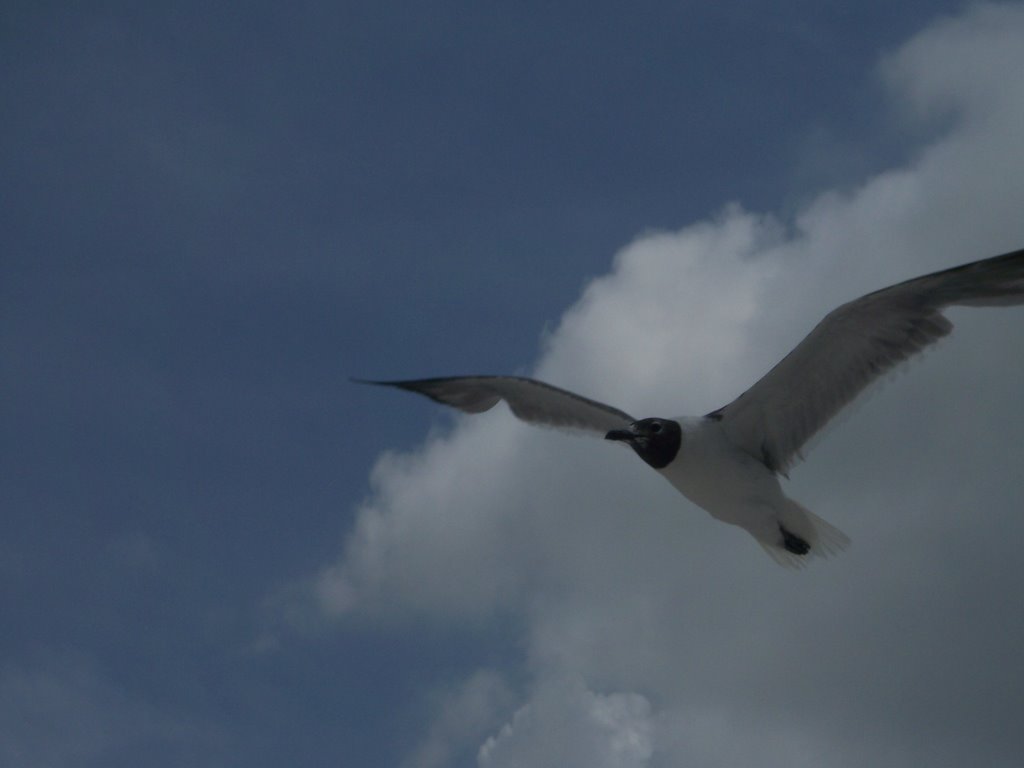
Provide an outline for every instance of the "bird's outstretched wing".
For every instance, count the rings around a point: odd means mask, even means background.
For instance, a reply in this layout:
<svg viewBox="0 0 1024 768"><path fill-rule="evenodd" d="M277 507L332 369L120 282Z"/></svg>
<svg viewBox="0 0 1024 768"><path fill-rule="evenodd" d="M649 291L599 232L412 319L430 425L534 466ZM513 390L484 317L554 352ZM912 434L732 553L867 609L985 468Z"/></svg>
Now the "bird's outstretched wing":
<svg viewBox="0 0 1024 768"><path fill-rule="evenodd" d="M479 413L490 409L501 400L505 401L516 416L526 422L543 426L590 431L603 435L611 430L624 428L635 420L622 411L579 395L530 378L505 376L466 376L400 381L358 381L364 383L396 387L424 395L440 403L451 406L468 413Z"/></svg>
<svg viewBox="0 0 1024 768"><path fill-rule="evenodd" d="M720 420L727 436L744 450L762 461L772 470L783 473L800 458L800 447L876 378L951 332L953 325L941 312L947 306L1004 306L1024 304L1024 249L905 281L844 304L827 315L798 346L739 398L707 416Z"/></svg>

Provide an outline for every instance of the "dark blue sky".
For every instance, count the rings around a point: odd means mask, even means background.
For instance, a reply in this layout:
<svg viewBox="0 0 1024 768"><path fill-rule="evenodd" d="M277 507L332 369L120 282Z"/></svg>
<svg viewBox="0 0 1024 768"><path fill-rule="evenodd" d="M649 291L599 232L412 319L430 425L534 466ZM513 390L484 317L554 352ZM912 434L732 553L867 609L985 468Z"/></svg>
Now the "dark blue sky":
<svg viewBox="0 0 1024 768"><path fill-rule="evenodd" d="M281 592L337 556L381 450L415 446L438 415L410 397L387 402L347 379L524 370L585 281L608 270L614 253L644 231L678 228L714 214L730 201L784 218L825 187L846 188L907 157L932 126L897 122L874 74L879 58L959 2L576 3L7 3L0 13L0 517L0 742L5 765L395 765L420 742L430 716L432 687L483 665L513 668L524 647L506 617L460 630L425 618L395 625L366 622L282 636L273 652L257 647Z"/></svg>

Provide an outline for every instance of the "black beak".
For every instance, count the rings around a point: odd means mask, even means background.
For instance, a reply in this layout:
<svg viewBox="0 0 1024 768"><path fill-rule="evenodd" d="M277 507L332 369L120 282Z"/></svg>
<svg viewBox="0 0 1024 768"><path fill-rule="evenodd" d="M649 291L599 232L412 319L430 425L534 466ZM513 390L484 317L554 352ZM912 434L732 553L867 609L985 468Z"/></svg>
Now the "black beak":
<svg viewBox="0 0 1024 768"><path fill-rule="evenodd" d="M610 440L631 442L636 438L636 434L632 430L619 429L613 430L606 432L605 439Z"/></svg>

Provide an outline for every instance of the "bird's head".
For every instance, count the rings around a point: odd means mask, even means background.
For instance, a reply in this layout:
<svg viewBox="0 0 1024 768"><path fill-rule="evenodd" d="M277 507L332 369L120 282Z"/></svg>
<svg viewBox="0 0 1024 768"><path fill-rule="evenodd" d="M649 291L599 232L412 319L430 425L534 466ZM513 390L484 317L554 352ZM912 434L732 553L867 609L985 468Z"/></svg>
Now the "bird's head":
<svg viewBox="0 0 1024 768"><path fill-rule="evenodd" d="M662 469L674 460L681 446L682 432L679 422L671 419L655 418L647 418L632 423L627 429L617 429L606 432L605 439L626 442L647 463L655 469Z"/></svg>

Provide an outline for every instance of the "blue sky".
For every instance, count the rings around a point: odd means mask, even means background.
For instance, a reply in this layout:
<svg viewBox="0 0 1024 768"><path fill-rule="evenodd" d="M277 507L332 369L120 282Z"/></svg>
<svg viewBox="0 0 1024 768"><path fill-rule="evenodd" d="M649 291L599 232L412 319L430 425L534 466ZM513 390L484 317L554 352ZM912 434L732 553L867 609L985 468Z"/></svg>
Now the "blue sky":
<svg viewBox="0 0 1024 768"><path fill-rule="evenodd" d="M0 763L13 766L303 766L718 765L1010 764L1023 748L1019 543L1021 406L1021 310L957 314L958 334L854 411L793 474L793 494L852 535L851 552L794 577L677 497L643 466L600 444L523 429L503 413L456 421L424 400L350 384L348 378L528 372L644 415L707 411L732 399L837 303L899 279L1024 245L1021 126L1024 17L1021 4L921 3L391 4L8 3L0 14L0 385L0 607Z"/></svg>

